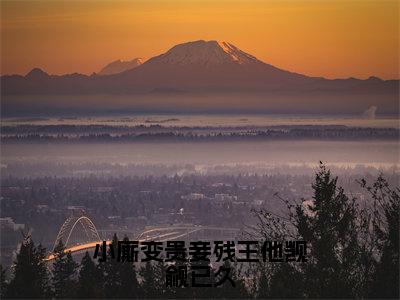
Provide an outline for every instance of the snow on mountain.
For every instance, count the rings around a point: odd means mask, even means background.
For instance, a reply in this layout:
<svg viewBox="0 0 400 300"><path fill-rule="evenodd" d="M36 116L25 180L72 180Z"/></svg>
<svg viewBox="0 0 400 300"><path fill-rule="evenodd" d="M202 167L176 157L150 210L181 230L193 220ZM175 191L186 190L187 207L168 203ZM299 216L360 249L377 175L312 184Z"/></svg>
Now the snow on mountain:
<svg viewBox="0 0 400 300"><path fill-rule="evenodd" d="M148 60L139 67L122 73L113 75L107 83L139 91L149 91L160 88L164 89L189 90L195 91L206 90L258 90L275 89L285 85L298 85L313 80L306 76L289 72L275 67L259 60L255 57L241 50L232 44L227 42L209 41L199 40L176 45L164 53Z"/></svg>
<svg viewBox="0 0 400 300"><path fill-rule="evenodd" d="M100 75L87 76L82 74L50 75L39 69L35 69L25 76L15 75L1 77L2 95L63 95L67 94L90 95L98 94L145 95L151 94L157 97L161 95L202 95L211 94L228 96L233 94L250 95L256 95L261 98L257 101L263 104L264 99L279 99L285 102L277 102L277 107L289 103L300 110L317 105L322 105L328 109L335 105L335 101L342 104L347 103L349 99L359 95L359 100L354 102L353 111L364 111L366 107L377 106L376 99L380 99L379 105L380 111L393 111L398 105L398 80L382 80L372 77L367 80L351 79L342 79L330 80L322 78L311 77L284 70L259 60L255 57L241 50L229 42L223 42L199 40L176 45L162 54L152 58L143 63L139 58L129 62L117 61L110 64L101 70ZM330 100L321 104L322 96ZM302 105L296 102L298 97L302 99ZM246 102L246 96L239 100ZM210 108L214 102L210 100ZM184 102L184 106L192 104ZM364 96L370 94L370 99ZM288 98L278 98L283 96Z"/></svg>
<svg viewBox="0 0 400 300"><path fill-rule="evenodd" d="M209 41L201 40L197 41L180 44L173 47L165 53L149 60L148 63L159 63L183 66L188 65L193 65L209 67L230 64L250 65L251 64L262 64L262 62L258 60L253 56L242 51L233 45L227 42Z"/></svg>
<svg viewBox="0 0 400 300"><path fill-rule="evenodd" d="M141 58L136 58L130 61L126 61L118 60L110 63L101 69L101 71L97 74L102 75L110 75L120 73L129 70L133 69L142 64L143 64L143 59Z"/></svg>

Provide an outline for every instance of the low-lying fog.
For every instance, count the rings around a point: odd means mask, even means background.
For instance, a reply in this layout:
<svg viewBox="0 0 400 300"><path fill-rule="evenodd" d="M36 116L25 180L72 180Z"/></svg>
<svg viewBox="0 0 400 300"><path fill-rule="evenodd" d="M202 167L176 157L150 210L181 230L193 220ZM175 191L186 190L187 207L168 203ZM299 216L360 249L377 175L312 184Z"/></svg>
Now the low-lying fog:
<svg viewBox="0 0 400 300"><path fill-rule="evenodd" d="M5 144L1 145L2 159L2 168L6 168L8 164L17 162L34 163L48 162L61 163L89 163L96 164L100 163L123 164L189 164L206 166L215 165L257 164L266 165L297 165L301 164L314 165L320 161L339 167L353 167L357 165L371 166L378 168L385 168L393 166L399 167L399 145L397 141L309 141L260 141L258 142L220 142L214 143L210 142L198 143L137 143L53 144Z"/></svg>
<svg viewBox="0 0 400 300"><path fill-rule="evenodd" d="M17 118L2 118L2 125L25 125L29 124L36 125L102 125L125 126L151 125L174 126L202 127L209 126L217 127L224 126L268 126L291 125L338 125L362 127L374 127L399 128L400 124L397 116L382 116L373 114L372 118L361 111L359 115L336 115L332 116L324 115L306 115L284 114L191 114L135 114L112 116L63 117L39 117Z"/></svg>

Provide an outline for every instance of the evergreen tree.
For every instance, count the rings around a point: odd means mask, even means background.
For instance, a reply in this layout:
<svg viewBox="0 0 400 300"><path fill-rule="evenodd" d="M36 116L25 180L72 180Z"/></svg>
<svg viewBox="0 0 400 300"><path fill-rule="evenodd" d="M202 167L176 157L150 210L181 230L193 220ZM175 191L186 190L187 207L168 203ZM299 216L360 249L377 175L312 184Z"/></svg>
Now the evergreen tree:
<svg viewBox="0 0 400 300"><path fill-rule="evenodd" d="M159 298L163 297L165 291L164 280L164 272L163 268L164 264L162 263L156 263L152 264L151 262L146 262L145 266L140 269L139 273L141 277L142 281L141 282L141 286L142 296L148 298Z"/></svg>
<svg viewBox="0 0 400 300"><path fill-rule="evenodd" d="M166 274L164 274L165 296L163 297L168 298L181 298L185 299L189 298L190 292L190 288L186 287L166 287ZM189 287L190 285L190 268L187 260L176 260L175 262L174 260L174 265L178 268L185 268L187 271L187 279L186 283ZM166 271L167 266L164 266Z"/></svg>
<svg viewBox="0 0 400 300"><path fill-rule="evenodd" d="M295 204L278 196L284 203L287 209L287 214L280 216L274 212L262 211L258 214L259 221L258 228L262 236L267 240L284 241L288 238L307 241L308 249L308 262L298 264L284 263L281 266L272 264L260 279L269 288L261 290L263 296L276 297L349 298L360 296L359 291L360 274L363 269L360 265L361 259L361 248L359 242L360 223L357 217L358 209L354 198L350 199L345 194L343 188L337 186L337 177L332 177L330 171L321 163L320 168L316 175L312 187L314 191L313 199L299 204Z"/></svg>
<svg viewBox="0 0 400 300"><path fill-rule="evenodd" d="M152 265L150 262L146 262L145 266L140 269L139 273L141 277L141 284L142 296L148 298L153 298L154 296L154 270Z"/></svg>
<svg viewBox="0 0 400 300"><path fill-rule="evenodd" d="M139 284L137 280L136 271L133 262L123 261L125 262L118 262L117 260L118 238L116 234L114 234L112 243L108 252L107 262L101 264L101 268L103 272L104 292L106 297L124 297L135 298L139 297ZM114 250L114 258L111 257L111 246ZM123 241L130 241L126 236Z"/></svg>
<svg viewBox="0 0 400 300"><path fill-rule="evenodd" d="M4 269L3 268L1 264L0 265L0 299L5 297L6 295L7 284L6 279L6 270Z"/></svg>
<svg viewBox="0 0 400 300"><path fill-rule="evenodd" d="M103 281L104 295L108 298L116 298L120 288L120 281L118 268L118 264L115 258L116 257L112 258L111 252L110 248L114 249L114 255L116 255L117 246L118 242L118 238L116 234L114 234L112 242L109 249L107 251L107 258L105 262L99 264L103 274Z"/></svg>
<svg viewBox="0 0 400 300"><path fill-rule="evenodd" d="M137 298L140 296L139 285L137 278L136 271L134 264L130 262L121 262L119 267L119 271L121 282L121 288L119 293L119 297L126 298Z"/></svg>
<svg viewBox="0 0 400 300"><path fill-rule="evenodd" d="M215 272L216 272L212 267L210 261L202 260L198 261L190 261L190 266L188 272L189 272L188 277L189 285L190 287L188 291L191 298L203 298L210 299L217 298L219 294L219 289L212 286L216 283ZM193 270L193 267L208 267L210 270L210 277L199 278L195 278L196 284L211 284L211 287L193 287L192 277L194 272L196 274L205 274L205 269L199 270Z"/></svg>
<svg viewBox="0 0 400 300"><path fill-rule="evenodd" d="M362 186L366 188L372 195L373 205L375 208L373 221L374 233L376 237L377 244L377 248L381 254L380 258L376 265L371 284L369 296L375 298L399 298L399 235L400 227L399 223L400 205L400 188L392 189L384 178L380 175L372 186L367 186L365 180L361 181Z"/></svg>
<svg viewBox="0 0 400 300"><path fill-rule="evenodd" d="M76 273L78 265L72 258L71 252L66 253L62 240L56 247L54 253L55 257L53 265L53 276L52 281L53 285L54 295L57 298L69 298L73 297L76 290Z"/></svg>
<svg viewBox="0 0 400 300"><path fill-rule="evenodd" d="M238 268L228 260L223 263L222 267L228 270L230 270L228 275L233 281L235 286L233 286L227 279L223 284L217 288L217 298L223 298L227 299L238 298L249 298L249 294L246 288L243 278L240 276ZM222 280L222 276L225 276L225 274L221 274L214 280L218 281Z"/></svg>
<svg viewBox="0 0 400 300"><path fill-rule="evenodd" d="M286 263L281 263L279 267L275 269L272 275L270 282L270 289L268 293L268 298L303 298L303 289L304 287L302 277L303 274L297 270L290 264Z"/></svg>
<svg viewBox="0 0 400 300"><path fill-rule="evenodd" d="M355 285L354 271L357 270L358 252L356 217L356 208L354 199L349 199L344 193L343 188L337 186L337 178L332 178L330 171L325 168L321 163L320 169L316 176L313 186L314 194L312 203L306 208L302 205L297 205L296 210L297 224L297 230L301 238L309 242L311 250L311 256L309 262L305 267L305 280L304 284L306 291L306 296L317 298L340 298L345 297L350 298L355 296L353 288Z"/></svg>
<svg viewBox="0 0 400 300"><path fill-rule="evenodd" d="M26 237L22 243L13 266L13 275L7 290L7 296L11 298L45 298L49 296L48 277L48 271L44 260L45 256L45 249L40 246L36 247L30 237Z"/></svg>
<svg viewBox="0 0 400 300"><path fill-rule="evenodd" d="M99 298L103 296L103 293L101 285L101 274L99 269L93 261L87 250L81 262L80 267L78 278L78 282L77 295L80 298Z"/></svg>
<svg viewBox="0 0 400 300"><path fill-rule="evenodd" d="M261 270L258 279L258 283L256 293L257 298L262 299L268 298L269 294L269 280L267 274L267 270L265 266L261 266Z"/></svg>

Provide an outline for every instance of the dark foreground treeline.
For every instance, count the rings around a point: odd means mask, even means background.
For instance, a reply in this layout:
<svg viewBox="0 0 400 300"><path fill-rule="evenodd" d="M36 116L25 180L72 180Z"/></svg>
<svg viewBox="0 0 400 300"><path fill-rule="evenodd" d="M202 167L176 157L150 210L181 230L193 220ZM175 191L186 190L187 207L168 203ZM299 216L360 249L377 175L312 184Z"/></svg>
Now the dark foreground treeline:
<svg viewBox="0 0 400 300"><path fill-rule="evenodd" d="M104 263L95 263L87 252L79 265L73 261L72 256L63 252L61 244L51 268L43 260L46 251L40 246L36 246L28 236L23 242L11 271L11 276L7 281L4 270L1 270L1 296L13 298L71 298L75 297L86 298L227 298L399 298L399 217L400 191L399 187L391 188L380 175L371 186L362 179L359 183L370 193L370 200L363 203L346 195L341 187L337 187L337 180L322 164L312 186L314 192L313 199L297 203L293 203L282 198L287 208L287 214L280 216L264 210L257 212L259 222L256 228L256 237L271 240L295 239L308 241L309 249L308 262L254 264L247 268L230 266L232 270L230 276L237 283L235 288L228 281L220 287L202 288L167 288L165 284L165 267L162 263L152 264L148 263L137 270L132 263L121 263L111 259Z"/></svg>

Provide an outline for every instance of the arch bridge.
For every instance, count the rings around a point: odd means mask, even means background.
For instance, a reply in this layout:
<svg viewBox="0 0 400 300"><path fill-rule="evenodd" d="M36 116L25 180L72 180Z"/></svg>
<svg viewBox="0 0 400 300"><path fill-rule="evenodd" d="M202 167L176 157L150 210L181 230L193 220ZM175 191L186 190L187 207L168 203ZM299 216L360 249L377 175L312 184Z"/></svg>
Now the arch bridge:
<svg viewBox="0 0 400 300"><path fill-rule="evenodd" d="M46 258L45 260L48 261L55 259L54 251L61 240L63 243L65 248L64 252L80 252L94 247L105 240L107 244L111 244L111 238L102 239L96 227L90 218L84 215L78 216L70 216L62 225L59 231L52 250ZM207 238L210 234L214 237L218 237L225 236L233 239L238 236L239 229L235 228L226 228L209 226L193 225L189 224L185 225L177 225L154 226L146 229L138 234L131 231L105 230L100 230L103 234L108 233L122 232L130 236L134 236L134 239L141 241L153 240L164 241L193 236L197 238ZM83 233L84 239L81 243L71 243L71 239L73 232L79 230L79 233Z"/></svg>
<svg viewBox="0 0 400 300"><path fill-rule="evenodd" d="M85 215L79 216L70 216L62 225L59 231L52 250L53 253L59 243L62 242L65 248L68 248L71 236L74 231L76 227L80 228L84 234L86 238L86 242L100 241L101 239L96 227L92 221Z"/></svg>

